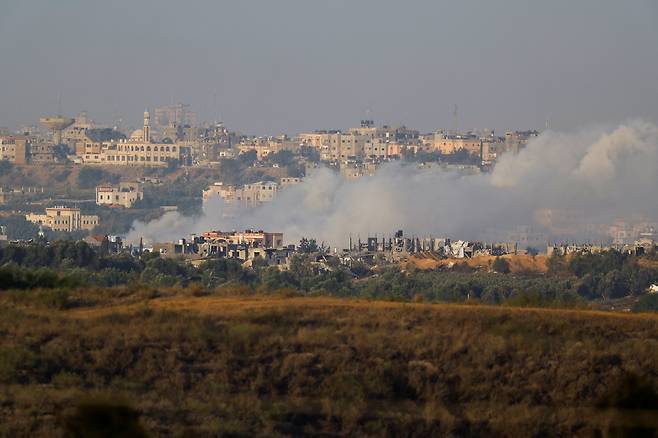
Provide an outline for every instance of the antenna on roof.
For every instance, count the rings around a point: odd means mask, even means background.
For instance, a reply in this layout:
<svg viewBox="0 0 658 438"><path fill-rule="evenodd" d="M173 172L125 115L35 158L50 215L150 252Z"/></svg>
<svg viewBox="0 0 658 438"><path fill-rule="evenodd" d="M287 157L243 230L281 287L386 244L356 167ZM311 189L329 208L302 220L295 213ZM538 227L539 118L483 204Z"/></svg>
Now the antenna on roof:
<svg viewBox="0 0 658 438"><path fill-rule="evenodd" d="M454 104L453 111L453 128L456 134L458 131L458 105L456 104Z"/></svg>
<svg viewBox="0 0 658 438"><path fill-rule="evenodd" d="M61 117L62 113L61 92L60 91L57 96L57 116L60 117Z"/></svg>
<svg viewBox="0 0 658 438"><path fill-rule="evenodd" d="M221 121L221 117L218 104L217 94L218 94L216 89L215 88L213 95L213 111L215 112L216 120L215 119L215 124L219 123Z"/></svg>

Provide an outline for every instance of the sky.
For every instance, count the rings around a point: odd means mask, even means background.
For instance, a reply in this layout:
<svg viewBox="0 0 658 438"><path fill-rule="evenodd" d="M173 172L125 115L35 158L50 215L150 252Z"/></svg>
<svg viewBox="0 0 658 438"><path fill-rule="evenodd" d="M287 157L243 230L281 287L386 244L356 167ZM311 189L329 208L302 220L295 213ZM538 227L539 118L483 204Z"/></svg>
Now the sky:
<svg viewBox="0 0 658 438"><path fill-rule="evenodd" d="M427 132L440 128L490 128L499 132L509 129L543 128L548 120L551 129L572 130L591 125L621 123L634 118L658 123L658 2L650 0L454 1L420 0L177 0L0 0L0 126L16 127L37 121L39 116L58 112L57 95L61 94L63 112L72 116L85 109L99 123L140 126L143 109L179 102L189 103L204 121L222 120L229 128L252 134L293 134L305 130L347 128L368 117L380 124L403 124ZM457 119L452 118L454 105L459 106Z"/></svg>

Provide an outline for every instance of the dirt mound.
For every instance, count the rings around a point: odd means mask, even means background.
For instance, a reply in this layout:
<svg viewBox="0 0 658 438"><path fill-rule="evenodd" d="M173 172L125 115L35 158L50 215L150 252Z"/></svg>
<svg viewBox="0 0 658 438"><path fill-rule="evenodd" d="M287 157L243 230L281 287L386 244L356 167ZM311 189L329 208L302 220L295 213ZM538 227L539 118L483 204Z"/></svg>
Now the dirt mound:
<svg viewBox="0 0 658 438"><path fill-rule="evenodd" d="M449 269L458 264L465 264L469 267L475 269L480 269L489 271L496 257L494 256L482 256L462 259L452 258L441 259L433 254L425 254L418 256L414 256L410 258L403 264L403 268L407 269L413 267L420 270ZM516 274L543 274L547 272L547 257L543 255L532 256L528 255L513 255L509 254L500 257L508 261L511 273Z"/></svg>

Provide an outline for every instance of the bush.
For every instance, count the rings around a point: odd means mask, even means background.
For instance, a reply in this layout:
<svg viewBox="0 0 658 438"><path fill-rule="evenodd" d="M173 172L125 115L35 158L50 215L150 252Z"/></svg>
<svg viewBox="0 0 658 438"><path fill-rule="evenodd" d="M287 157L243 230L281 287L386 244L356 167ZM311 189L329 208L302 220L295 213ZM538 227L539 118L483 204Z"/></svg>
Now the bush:
<svg viewBox="0 0 658 438"><path fill-rule="evenodd" d="M509 262L505 259L497 256L492 265L492 267L493 271L499 273L506 274L510 272Z"/></svg>
<svg viewBox="0 0 658 438"><path fill-rule="evenodd" d="M632 308L633 312L658 312L658 294L649 294L641 297L636 304Z"/></svg>

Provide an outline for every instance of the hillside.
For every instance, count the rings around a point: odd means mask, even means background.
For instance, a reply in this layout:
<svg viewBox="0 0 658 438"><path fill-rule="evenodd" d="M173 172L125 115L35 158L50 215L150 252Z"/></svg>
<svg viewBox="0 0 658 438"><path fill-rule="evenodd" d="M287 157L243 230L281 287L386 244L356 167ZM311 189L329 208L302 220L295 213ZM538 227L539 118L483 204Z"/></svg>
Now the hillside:
<svg viewBox="0 0 658 438"><path fill-rule="evenodd" d="M421 270L450 269L456 265L460 265L464 264L473 269L477 269L490 270L493 263L496 257L492 256L482 256L470 258L455 259L453 258L440 258L428 253L410 257L405 263L405 268L414 267ZM528 255L515 255L509 254L500 257L509 262L510 272L514 274L544 274L548 271L547 261L547 257L543 255L532 256Z"/></svg>
<svg viewBox="0 0 658 438"><path fill-rule="evenodd" d="M139 423L148 435L310 435L433 436L446 434L479 436L588 435L613 431L635 432L638 425L656 429L658 399L653 385L658 374L658 316L596 312L453 305L410 304L303 297L247 297L193 296L202 293L105 291L97 289L62 299L56 292L5 293L0 299L0 379L5 388L0 394L0 436L53 435L53 431L88 430L109 410L130 419L134 408L140 415Z"/></svg>

